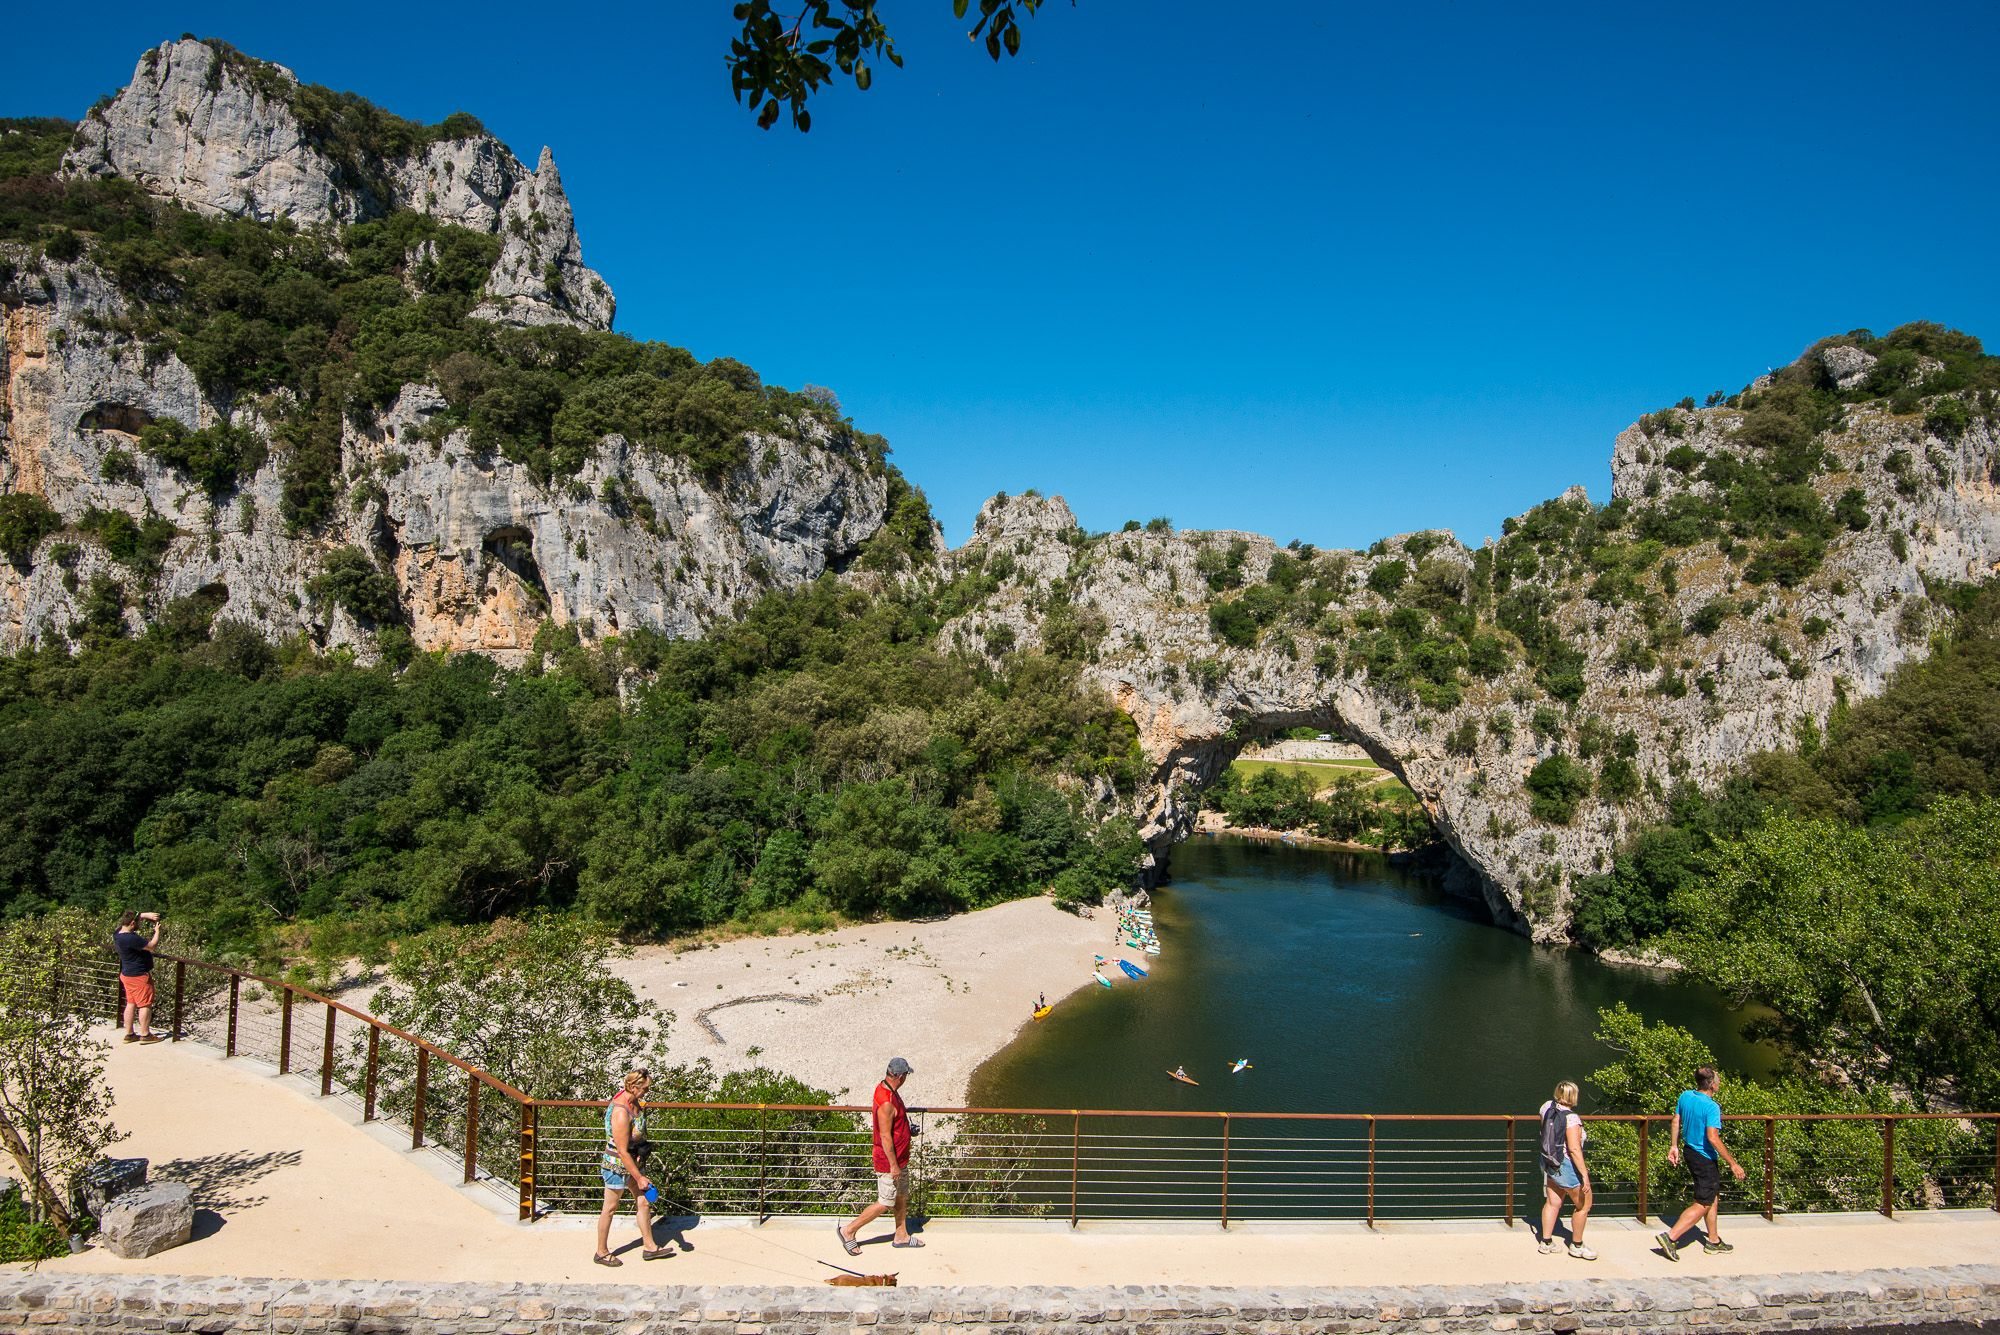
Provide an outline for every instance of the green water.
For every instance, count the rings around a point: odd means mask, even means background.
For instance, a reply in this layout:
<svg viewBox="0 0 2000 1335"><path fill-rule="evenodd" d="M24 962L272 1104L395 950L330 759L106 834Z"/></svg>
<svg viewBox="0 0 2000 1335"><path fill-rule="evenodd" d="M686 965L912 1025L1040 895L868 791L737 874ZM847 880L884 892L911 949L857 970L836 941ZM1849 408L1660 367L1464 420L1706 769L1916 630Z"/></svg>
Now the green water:
<svg viewBox="0 0 2000 1335"><path fill-rule="evenodd" d="M1173 883L1155 893L1153 910L1163 952L1155 958L1111 944L1104 918L1112 991L1093 986L1070 997L974 1074L971 1103L1004 1107L1434 1113L1532 1112L1561 1078L1583 1082L1616 1056L1592 1038L1598 1008L1622 1001L1652 1019L1681 1024L1707 1043L1729 1068L1763 1073L1773 1054L1739 1038L1743 1018L1707 989L1652 971L1609 966L1573 952L1538 947L1487 922L1481 907L1446 896L1434 882L1369 855L1235 839L1196 839L1173 850ZM1115 966L1120 955L1152 971L1147 979L1128 982ZM1202 1084L1193 1088L1167 1079L1166 1070L1182 1065ZM1254 1068L1235 1076L1226 1068L1241 1056Z"/></svg>

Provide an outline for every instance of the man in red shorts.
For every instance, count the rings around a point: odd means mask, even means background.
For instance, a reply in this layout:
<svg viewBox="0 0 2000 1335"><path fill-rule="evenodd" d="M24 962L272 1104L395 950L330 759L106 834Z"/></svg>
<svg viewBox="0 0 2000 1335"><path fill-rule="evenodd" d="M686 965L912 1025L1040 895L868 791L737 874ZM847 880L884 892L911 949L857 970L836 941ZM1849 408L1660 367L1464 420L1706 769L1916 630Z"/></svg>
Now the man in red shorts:
<svg viewBox="0 0 2000 1335"><path fill-rule="evenodd" d="M873 1164L877 1181L877 1199L848 1224L836 1224L837 1238L849 1256L860 1255L859 1231L888 1210L894 1209L895 1229L891 1246L898 1248L922 1247L925 1243L909 1234L907 1224L908 1180L907 1171L910 1155L912 1130L900 1090L913 1070L903 1057L895 1057L888 1063L886 1076L877 1086L873 1100Z"/></svg>
<svg viewBox="0 0 2000 1335"><path fill-rule="evenodd" d="M158 943L161 929L159 913L126 911L121 918L112 940L120 958L120 980L124 995L122 1019L127 1043L158 1043L164 1038L150 1030L150 1016L154 1001L154 989L151 975L154 964L153 952ZM142 920L152 922L151 938L142 937L138 929Z"/></svg>

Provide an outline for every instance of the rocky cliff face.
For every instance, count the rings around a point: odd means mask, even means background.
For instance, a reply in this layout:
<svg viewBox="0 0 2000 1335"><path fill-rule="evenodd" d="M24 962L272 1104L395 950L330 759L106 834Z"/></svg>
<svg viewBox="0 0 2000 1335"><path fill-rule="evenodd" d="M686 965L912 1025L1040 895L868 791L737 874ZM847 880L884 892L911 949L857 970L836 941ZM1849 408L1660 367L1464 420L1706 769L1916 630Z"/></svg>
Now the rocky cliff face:
<svg viewBox="0 0 2000 1335"><path fill-rule="evenodd" d="M883 523L887 478L805 423L794 437L760 436L750 441L750 465L723 479L701 477L684 461L607 437L574 477L543 484L522 466L476 451L459 431L437 439L423 428L444 402L428 385L408 385L387 412L343 428L340 468L350 499L320 533L290 537L279 519L280 477L275 459L220 503L134 445L138 431L164 417L202 428L226 417L178 358L99 331L122 311L122 296L86 263L53 271L54 299L8 305L0 346L6 421L0 425L0 492L39 495L72 530L95 511L166 522L173 532L149 585L97 541L60 531L41 542L24 569L0 560L0 651L65 637L80 625L92 576L107 575L126 591L135 628L178 597L222 598L222 615L278 637L304 632L322 644L370 649L370 628L308 590L327 553L348 546L370 553L393 574L411 634L420 649L479 650L518 663L544 618L578 626L589 640L637 626L688 637L770 587L795 586L847 561ZM267 434L256 406L245 406L226 419Z"/></svg>
<svg viewBox="0 0 2000 1335"><path fill-rule="evenodd" d="M83 121L63 167L67 175L117 177L197 211L310 227L360 222L405 209L503 238L483 315L524 325L563 322L600 330L611 327L616 302L602 278L584 265L570 207L548 147L532 172L495 138L471 127L428 130L389 118L389 130L372 143L352 104L317 88L307 124L301 85L291 71L211 43L184 38L146 52L126 89Z"/></svg>
<svg viewBox="0 0 2000 1335"><path fill-rule="evenodd" d="M325 466L341 494L326 518L288 526L282 505L288 444L280 421L312 415L288 385L254 395L202 384L158 322L79 247L75 259L0 243L0 499L35 519L27 541L16 523L0 565L0 651L73 640L112 595L134 631L185 598L266 633L374 653L383 626L402 625L421 649L473 650L520 662L544 619L577 628L587 641L639 627L693 637L744 600L842 568L883 524L890 479L881 459L828 425L837 413L768 411L722 463L602 433L579 465L552 476L478 447L431 380L405 384L384 406L335 409L338 458ZM61 169L68 177L123 177L160 199L199 211L318 230L407 209L502 239L469 324L610 326L613 298L582 260L571 211L550 153L531 172L490 135L425 131L223 47L183 40L146 53L130 86L82 124ZM191 432L226 424L263 460L222 488L206 487L140 439L149 426L171 420ZM377 624L318 580L335 554L364 556L370 580L388 579L393 612ZM385 158L362 131L408 150Z"/></svg>
<svg viewBox="0 0 2000 1335"><path fill-rule="evenodd" d="M1582 657L1582 693L1572 703L1551 699L1519 659L1487 680L1468 673L1461 700L1435 707L1360 663L1357 642L1412 600L1380 593L1374 570L1400 560L1450 608L1454 590L1469 608L1499 561L1432 534L1389 539L1367 554L1284 551L1257 534L1132 531L1085 540L1061 498L998 497L982 510L972 541L949 559L951 576L1000 575L1000 589L944 631L945 643L991 654L1064 636L1090 653L1088 673L1135 718L1154 771L1135 806L1158 875L1171 845L1191 831L1199 793L1247 742L1305 724L1351 739L1408 782L1464 865L1461 890L1481 895L1496 920L1549 940L1565 934L1573 879L1603 868L1625 834L1660 817L1665 794L1679 781L1716 786L1756 750L1791 747L1803 727L1823 725L1836 700L1876 693L1896 666L1926 653L1933 622L1926 582L1986 579L2000 568L2000 450L1989 415L1949 440L1913 416L1857 405L1822 442L1830 456L1813 489L1867 527L1842 531L1811 576L1792 587L1746 580L1744 548L1719 540L1672 548L1639 594L1592 593L1542 573L1555 625ZM1744 413L1722 408L1679 413L1673 437L1634 426L1616 440L1613 494L1634 513L1714 491L1688 460L1754 452L1739 436ZM1534 817L1526 779L1544 757L1590 755L1585 737L1629 736L1641 787L1624 801L1585 795L1567 823ZM1246 645L1225 642L1212 617L1214 575L1254 591L1277 561L1329 585L1326 610L1306 624L1269 623ZM1830 349L1829 377L1865 373L1857 348ZM1552 506L1571 515L1591 512L1580 487Z"/></svg>

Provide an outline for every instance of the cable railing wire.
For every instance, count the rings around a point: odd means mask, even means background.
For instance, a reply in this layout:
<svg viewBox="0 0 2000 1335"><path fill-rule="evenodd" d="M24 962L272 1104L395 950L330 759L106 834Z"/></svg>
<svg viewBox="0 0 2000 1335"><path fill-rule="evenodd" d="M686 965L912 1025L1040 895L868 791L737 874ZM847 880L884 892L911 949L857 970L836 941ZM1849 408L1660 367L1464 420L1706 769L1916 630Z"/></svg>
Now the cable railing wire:
<svg viewBox="0 0 2000 1335"><path fill-rule="evenodd" d="M1533 1115L1403 1115L913 1108L921 1129L910 1164L912 1209L921 1215L1133 1219L1400 1219L1534 1216L1543 1196ZM174 1037L265 1063L311 1094L338 1099L408 1134L408 1144L515 1202L522 1220L550 1213L595 1213L603 1199L604 1101L537 1100L418 1037L313 991L201 961L158 955L154 1025ZM1725 1114L1725 1130L1746 1177L1722 1180L1727 1209L1779 1214L1861 1210L1998 1209L2000 1113ZM755 1216L845 1213L874 1194L868 1109L846 1105L649 1103L650 1175L675 1210ZM1586 1115L1596 1209L1646 1218L1675 1213L1688 1197L1686 1168L1669 1163L1666 1116ZM47 1004L115 1023L121 998L115 960L86 952L59 958Z"/></svg>

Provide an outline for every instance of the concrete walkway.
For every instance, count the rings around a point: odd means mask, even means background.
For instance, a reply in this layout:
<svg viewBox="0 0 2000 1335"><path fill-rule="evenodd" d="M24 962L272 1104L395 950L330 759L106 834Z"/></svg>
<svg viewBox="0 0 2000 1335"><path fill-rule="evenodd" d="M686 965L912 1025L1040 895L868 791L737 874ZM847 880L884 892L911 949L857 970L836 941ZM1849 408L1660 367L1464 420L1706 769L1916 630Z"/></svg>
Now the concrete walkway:
<svg viewBox="0 0 2000 1335"><path fill-rule="evenodd" d="M1695 1250L1673 1266L1654 1249L1651 1226L1610 1218L1592 1221L1587 1236L1602 1258L1593 1264L1536 1253L1530 1230L1498 1223L1241 1225L1224 1232L1213 1225L1023 1222L942 1220L925 1229L926 1249L893 1251L882 1241L851 1262L836 1249L829 1220L705 1221L684 1235L693 1249L668 1261L642 1263L633 1247L622 1270L591 1265L594 1220L566 1218L519 1225L508 1203L488 1188L459 1186L442 1155L407 1150L407 1132L360 1125L357 1110L247 1060L226 1061L204 1045L115 1046L109 1068L118 1124L131 1134L116 1152L148 1157L157 1178L190 1182L201 1205L194 1242L145 1261L122 1261L100 1248L42 1265L43 1271L330 1278L729 1285L817 1283L831 1273L819 1260L873 1272L898 1271L904 1285L1372 1285L1501 1283L1634 1276L1719 1276L1984 1263L2000 1255L2000 1212L1795 1217L1771 1225L1755 1217L1725 1217L1735 1253L1713 1258ZM629 1213L614 1231L614 1247L637 1240Z"/></svg>

